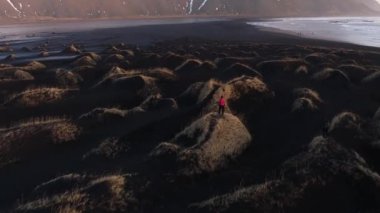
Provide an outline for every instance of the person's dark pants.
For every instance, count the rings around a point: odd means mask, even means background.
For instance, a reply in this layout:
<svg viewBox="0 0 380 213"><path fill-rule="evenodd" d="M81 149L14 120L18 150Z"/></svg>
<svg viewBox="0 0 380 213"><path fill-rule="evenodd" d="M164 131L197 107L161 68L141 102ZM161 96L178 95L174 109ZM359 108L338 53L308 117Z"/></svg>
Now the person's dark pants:
<svg viewBox="0 0 380 213"><path fill-rule="evenodd" d="M225 107L226 106L221 106L220 104L219 108L218 113L219 111L219 115L224 115Z"/></svg>

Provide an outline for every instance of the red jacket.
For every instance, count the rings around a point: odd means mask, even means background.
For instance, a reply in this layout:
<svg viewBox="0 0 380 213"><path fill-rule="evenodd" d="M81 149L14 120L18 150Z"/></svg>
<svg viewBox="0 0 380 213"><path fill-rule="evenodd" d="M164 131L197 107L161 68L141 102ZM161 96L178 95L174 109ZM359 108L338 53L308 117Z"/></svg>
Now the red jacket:
<svg viewBox="0 0 380 213"><path fill-rule="evenodd" d="M225 106L226 105L224 97L223 99L222 97L219 101L219 106Z"/></svg>

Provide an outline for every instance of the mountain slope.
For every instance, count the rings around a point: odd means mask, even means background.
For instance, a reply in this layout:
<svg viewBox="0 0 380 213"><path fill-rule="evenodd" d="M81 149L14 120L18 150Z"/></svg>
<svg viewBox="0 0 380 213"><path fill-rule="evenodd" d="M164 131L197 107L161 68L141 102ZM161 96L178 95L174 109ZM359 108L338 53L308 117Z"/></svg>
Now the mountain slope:
<svg viewBox="0 0 380 213"><path fill-rule="evenodd" d="M193 14L208 15L244 15L267 16L305 16L348 15L373 15L380 14L380 4L375 0L336 0L253 0L236 0L232 1L226 0L106 0L108 1L100 0L0 0L0 16L12 18L46 17L61 18L88 18L111 17L146 16L160 16L183 15Z"/></svg>

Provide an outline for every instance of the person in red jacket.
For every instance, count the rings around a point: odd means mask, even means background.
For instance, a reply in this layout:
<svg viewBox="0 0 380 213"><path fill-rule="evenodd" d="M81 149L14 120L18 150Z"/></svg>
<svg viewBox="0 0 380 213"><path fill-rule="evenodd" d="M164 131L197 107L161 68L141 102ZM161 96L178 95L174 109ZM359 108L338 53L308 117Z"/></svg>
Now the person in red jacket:
<svg viewBox="0 0 380 213"><path fill-rule="evenodd" d="M226 102L223 96L222 95L218 103L219 107L218 113L220 114L218 115L224 115L225 108L226 104Z"/></svg>

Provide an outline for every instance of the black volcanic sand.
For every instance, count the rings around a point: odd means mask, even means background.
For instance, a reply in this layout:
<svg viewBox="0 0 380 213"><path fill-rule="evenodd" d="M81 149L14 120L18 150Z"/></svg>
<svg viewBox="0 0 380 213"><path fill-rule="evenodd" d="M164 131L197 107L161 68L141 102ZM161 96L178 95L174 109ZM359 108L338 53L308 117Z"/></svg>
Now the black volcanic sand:
<svg viewBox="0 0 380 213"><path fill-rule="evenodd" d="M380 206L380 83L380 50L345 44L306 40L278 34L260 32L249 42L249 36L254 31L231 28L231 33L226 33L223 38L214 36L211 28L207 40L199 38L184 38L151 44L143 48L128 44L116 43L92 52L86 51L86 45L68 44L57 52L57 56L73 55L73 57L48 61L15 63L4 61L0 66L0 189L0 210L15 212L186 212L380 212ZM173 28L180 38L182 29L197 31L208 26L217 28L226 23L200 24L193 28ZM228 102L224 116L216 114L218 100L222 94ZM239 30L238 39L230 38Z"/></svg>

